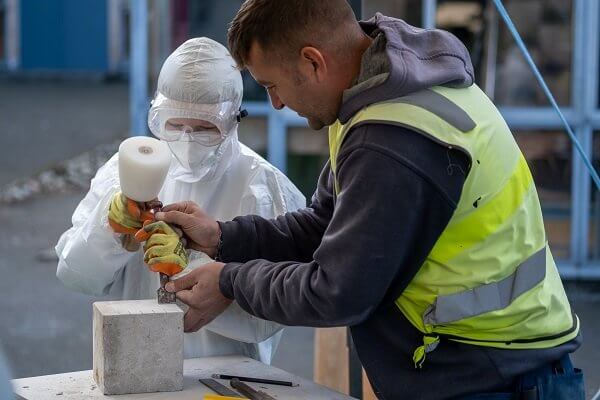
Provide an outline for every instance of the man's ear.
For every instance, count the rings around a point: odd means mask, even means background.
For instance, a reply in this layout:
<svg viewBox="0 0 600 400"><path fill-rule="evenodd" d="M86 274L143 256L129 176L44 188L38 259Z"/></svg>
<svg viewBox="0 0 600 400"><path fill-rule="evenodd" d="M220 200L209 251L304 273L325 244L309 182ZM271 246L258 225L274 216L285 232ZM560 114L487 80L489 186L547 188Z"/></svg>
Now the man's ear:
<svg viewBox="0 0 600 400"><path fill-rule="evenodd" d="M328 71L327 64L323 55L319 50L310 46L308 46L301 49L300 53L301 59L301 68L306 75L307 76L311 76L318 82L324 81Z"/></svg>

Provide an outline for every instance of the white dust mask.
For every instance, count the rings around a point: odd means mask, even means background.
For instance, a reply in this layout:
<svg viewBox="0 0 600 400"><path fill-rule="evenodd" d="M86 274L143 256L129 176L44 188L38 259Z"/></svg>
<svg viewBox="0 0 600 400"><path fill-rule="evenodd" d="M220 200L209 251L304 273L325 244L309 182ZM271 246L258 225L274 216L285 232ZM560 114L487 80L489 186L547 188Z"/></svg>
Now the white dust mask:
<svg viewBox="0 0 600 400"><path fill-rule="evenodd" d="M216 142L215 146L207 146L197 141L192 141L190 136L185 135L182 141L167 142L172 154L175 159L169 174L174 179L191 183L203 180L209 180L218 179L237 158L239 151L239 143L237 140L237 130L235 129L222 136L217 132L212 131L201 133L207 136L203 142Z"/></svg>
<svg viewBox="0 0 600 400"><path fill-rule="evenodd" d="M209 169L217 160L217 156L221 147L222 142L214 146L206 146L195 141L176 141L167 143L172 153L179 163L185 170L196 174L200 174L202 169L206 168Z"/></svg>

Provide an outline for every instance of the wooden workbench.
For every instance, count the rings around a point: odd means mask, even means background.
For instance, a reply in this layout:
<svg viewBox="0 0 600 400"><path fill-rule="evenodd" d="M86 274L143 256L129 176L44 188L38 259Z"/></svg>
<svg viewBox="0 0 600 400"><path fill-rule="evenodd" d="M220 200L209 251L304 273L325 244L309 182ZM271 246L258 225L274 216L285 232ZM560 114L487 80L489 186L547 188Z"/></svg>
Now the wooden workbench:
<svg viewBox="0 0 600 400"><path fill-rule="evenodd" d="M253 388L263 391L278 399L287 399L294 400L298 399L348 400L352 398L276 368L242 356L227 356L184 360L184 391L111 396L106 396L101 393L92 377L92 370L19 379L12 380L15 393L27 400L82 400L107 399L130 400L202 400L203 394L215 393L199 382L198 378L210 378L213 373L253 376L269 379L291 381L300 385L293 387L248 383ZM219 382L229 387L228 381L219 380Z"/></svg>

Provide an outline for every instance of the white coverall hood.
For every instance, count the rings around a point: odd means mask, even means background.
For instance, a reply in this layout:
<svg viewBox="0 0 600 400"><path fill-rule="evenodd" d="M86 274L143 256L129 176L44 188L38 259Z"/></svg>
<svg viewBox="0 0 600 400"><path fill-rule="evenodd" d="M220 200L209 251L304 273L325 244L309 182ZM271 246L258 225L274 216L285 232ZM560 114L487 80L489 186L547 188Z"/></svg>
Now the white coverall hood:
<svg viewBox="0 0 600 400"><path fill-rule="evenodd" d="M218 180L239 155L239 145L237 134L243 90L242 77L227 49L216 41L203 37L188 40L175 50L165 61L159 76L156 95L152 103L148 117L149 128L155 136L168 142L172 152L178 163L169 173L176 179L187 182L196 182L202 180ZM167 121L173 118L188 118L204 120L212 123L219 129L222 141L216 145L208 147L197 143L183 135L183 139L169 142L169 136L165 130Z"/></svg>

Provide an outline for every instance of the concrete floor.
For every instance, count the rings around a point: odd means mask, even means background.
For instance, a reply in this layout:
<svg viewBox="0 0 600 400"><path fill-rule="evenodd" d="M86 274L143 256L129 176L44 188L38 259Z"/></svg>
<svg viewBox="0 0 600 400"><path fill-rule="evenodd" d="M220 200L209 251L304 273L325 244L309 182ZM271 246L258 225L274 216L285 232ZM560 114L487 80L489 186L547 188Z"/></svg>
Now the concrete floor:
<svg viewBox="0 0 600 400"><path fill-rule="evenodd" d="M0 205L0 225L3 231L0 242L0 290L3 300L0 304L0 341L10 364L15 378L80 370L91 368L91 303L97 299L69 291L55 277L56 261L47 256L61 234L70 224L70 216L84 192L50 195L10 206ZM4 150L0 162L0 186L18 177L28 176L56 162L73 156L124 135L127 125L127 93L125 84L12 82L0 79L0 148ZM583 346L574 356L575 363L585 370L588 399L600 388L600 338L595 334L600 331L600 288L575 286L569 291L575 309L581 318L585 340ZM313 358L313 330L309 328L288 328L276 354L274 364L295 374L311 378Z"/></svg>

